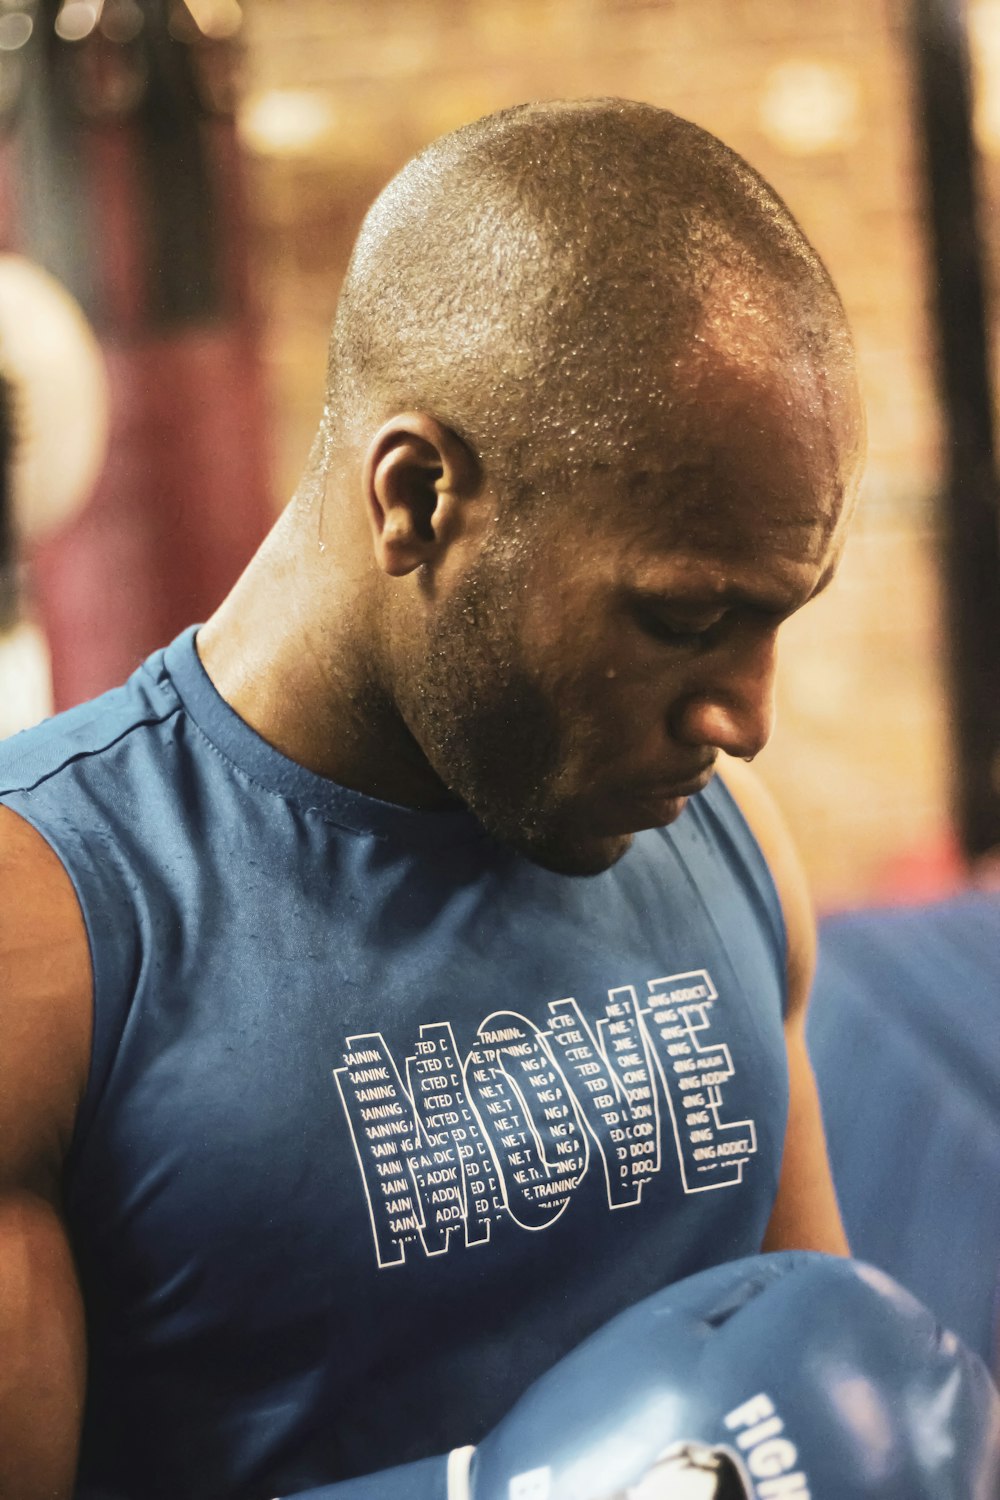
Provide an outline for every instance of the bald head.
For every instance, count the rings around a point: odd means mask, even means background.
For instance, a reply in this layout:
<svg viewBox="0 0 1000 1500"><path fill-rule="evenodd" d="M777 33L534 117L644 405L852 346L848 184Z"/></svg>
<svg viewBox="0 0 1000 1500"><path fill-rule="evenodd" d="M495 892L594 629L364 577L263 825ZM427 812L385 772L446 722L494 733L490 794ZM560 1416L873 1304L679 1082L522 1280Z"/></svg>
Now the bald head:
<svg viewBox="0 0 1000 1500"><path fill-rule="evenodd" d="M331 343L326 426L332 441L351 443L400 410L428 411L467 441L497 490L555 466L622 461L647 413L657 420L678 401L676 371L704 341L755 340L804 356L814 369L850 357L842 308L825 269L784 204L752 168L710 134L664 110L619 99L521 106L482 119L430 145L389 184L364 221L343 286Z"/></svg>
<svg viewBox="0 0 1000 1500"><path fill-rule="evenodd" d="M701 129L653 107L614 100L525 106L484 119L434 143L389 185L365 219L345 281L333 331L326 416L305 481L228 605L236 693L255 697L254 728L289 754L340 783L418 807L463 802L498 841L555 871L595 874L622 856L636 830L671 823L708 777L718 752L751 757L767 742L777 628L831 578L856 488L863 425L844 314L824 268L781 201L741 159ZM213 653L213 624L199 632L199 650Z"/></svg>

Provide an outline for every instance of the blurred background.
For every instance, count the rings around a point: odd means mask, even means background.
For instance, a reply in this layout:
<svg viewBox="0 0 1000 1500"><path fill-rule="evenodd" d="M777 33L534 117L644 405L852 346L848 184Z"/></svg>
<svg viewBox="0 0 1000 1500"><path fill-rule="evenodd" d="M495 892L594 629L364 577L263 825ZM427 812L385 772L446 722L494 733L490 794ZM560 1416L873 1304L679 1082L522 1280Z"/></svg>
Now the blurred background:
<svg viewBox="0 0 1000 1500"><path fill-rule="evenodd" d="M869 414L870 452L859 515L835 586L785 627L777 732L758 764L788 816L824 919L809 1031L840 1197L855 1253L892 1272L1000 1369L1000 1030L995 1026L1000 909L1000 514L994 437L997 339L990 308L1000 264L1000 0L371 0L0 0L0 737L108 688L222 598L295 485L320 416L327 332L352 239L367 205L397 168L430 139L486 112L530 98L619 94L669 107L709 128L744 154L783 194L833 272L855 331Z"/></svg>
<svg viewBox="0 0 1000 1500"><path fill-rule="evenodd" d="M320 413L327 332L349 246L366 206L393 172L429 139L484 113L527 98L620 94L672 108L712 130L746 156L782 193L832 270L855 330L869 411L870 454L860 514L836 586L786 627L776 737L760 762L796 832L820 906L827 909L942 894L973 877L1000 836L1000 626L992 390L997 348L987 310L1000 254L1000 0L836 0L285 0L0 0L0 348L14 448L0 645L0 732L8 732L116 683L147 653L215 605L296 483Z"/></svg>

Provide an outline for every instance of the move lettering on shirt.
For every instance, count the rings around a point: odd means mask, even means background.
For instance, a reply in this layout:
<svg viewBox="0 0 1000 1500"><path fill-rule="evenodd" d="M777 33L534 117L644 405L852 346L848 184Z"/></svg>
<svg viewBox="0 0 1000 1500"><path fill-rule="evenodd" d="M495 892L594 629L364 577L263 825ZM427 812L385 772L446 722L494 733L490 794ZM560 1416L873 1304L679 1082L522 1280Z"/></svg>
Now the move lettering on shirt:
<svg viewBox="0 0 1000 1500"><path fill-rule="evenodd" d="M686 1194L736 1187L757 1147L755 1121L726 1119L725 1088L737 1071L728 1044L720 1038L719 995L706 969L649 980L641 1000L634 984L610 989L603 1014L588 1021L574 997L549 1002L543 1026L512 1010L486 1015L464 1055L448 1021L423 1024L409 1054L397 1061L381 1032L352 1035L345 1039L342 1065L332 1070L349 1126L369 1213L377 1262L382 1268L403 1263L409 1245L428 1256L443 1254L456 1242L469 1247L489 1241L493 1224L504 1218L528 1232L544 1231L560 1217L588 1172L602 1174L609 1211L638 1207L646 1184L673 1162Z"/></svg>

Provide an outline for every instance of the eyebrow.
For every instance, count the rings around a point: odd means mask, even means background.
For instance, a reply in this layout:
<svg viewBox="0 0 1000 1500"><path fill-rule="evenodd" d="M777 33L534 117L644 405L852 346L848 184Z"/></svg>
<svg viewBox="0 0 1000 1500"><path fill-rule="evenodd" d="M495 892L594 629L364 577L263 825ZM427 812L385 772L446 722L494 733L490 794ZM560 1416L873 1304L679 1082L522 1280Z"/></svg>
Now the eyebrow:
<svg viewBox="0 0 1000 1500"><path fill-rule="evenodd" d="M794 613L819 596L828 588L837 571L839 558L833 560L824 571L812 592L807 597L793 600L731 584L715 587L709 584L690 584L690 592L686 592L683 580L665 587L639 583L633 586L633 593L652 604L690 611L741 608L776 617L784 617Z"/></svg>

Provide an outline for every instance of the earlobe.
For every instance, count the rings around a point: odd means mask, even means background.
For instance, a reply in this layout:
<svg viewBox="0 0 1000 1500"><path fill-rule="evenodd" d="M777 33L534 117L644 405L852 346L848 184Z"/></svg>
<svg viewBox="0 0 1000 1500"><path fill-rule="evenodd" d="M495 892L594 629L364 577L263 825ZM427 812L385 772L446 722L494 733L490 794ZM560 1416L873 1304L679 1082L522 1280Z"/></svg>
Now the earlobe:
<svg viewBox="0 0 1000 1500"><path fill-rule="evenodd" d="M459 505L476 492L478 468L469 450L457 435L423 412L397 416L383 426L370 444L363 469L363 484L376 561L389 576L403 577L437 558L456 534Z"/></svg>

